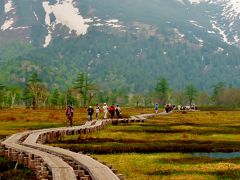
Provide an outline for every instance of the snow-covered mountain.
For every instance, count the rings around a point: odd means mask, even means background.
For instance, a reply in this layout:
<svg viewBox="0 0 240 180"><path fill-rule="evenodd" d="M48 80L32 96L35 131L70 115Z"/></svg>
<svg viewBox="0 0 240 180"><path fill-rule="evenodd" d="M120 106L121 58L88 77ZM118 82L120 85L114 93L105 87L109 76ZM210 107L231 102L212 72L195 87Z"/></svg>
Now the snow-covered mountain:
<svg viewBox="0 0 240 180"><path fill-rule="evenodd" d="M22 25L18 22L20 17L17 16L18 6L19 2L17 3L13 0L4 0L4 11L1 15L0 22L0 31L2 36L5 35L4 32L8 31L13 38L12 34L24 34L20 37L31 42L32 42L30 30L32 32L32 25L38 22L45 28L45 37L42 37L42 46L47 47L51 41L54 31L62 26L68 28L70 34L75 33L76 36L85 35L90 27L94 26L97 27L107 25L116 28L121 28L122 31L125 31L124 24L119 23L119 20L112 18L101 19L101 18L92 15L83 17L80 10L79 1L75 0L61 0L49 1L45 0L38 4L38 9L44 10L41 12L37 12L34 6L27 10L31 17L32 21L28 24ZM182 10L197 9L199 6L199 11L205 14L205 17L211 25L211 28L200 24L197 19L186 19L186 23L188 22L200 28L209 28L207 32L211 34L216 34L225 42L232 45L236 45L240 47L240 0L174 0L183 5ZM40 17L45 20L40 22Z"/></svg>
<svg viewBox="0 0 240 180"><path fill-rule="evenodd" d="M174 73L170 76L179 76L180 80L174 81L175 87L182 87L187 83L183 80L195 81L197 85L203 89L208 88L214 83L231 79L231 73L238 73L240 66L238 59L240 44L240 0L162 0L156 1L134 0L61 0L1 0L0 5L0 48L10 44L15 42L14 48L19 51L13 55L5 54L0 55L0 60L14 58L29 61L23 65L25 69L36 69L43 71L40 63L58 64L58 61L64 62L60 68L69 72L69 66L76 71L74 64L80 66L82 70L86 69L97 76L100 67L107 63L112 65L111 74L124 73L114 66L123 62L138 66L136 72L129 71L129 76L141 76L148 65L150 74L146 74L146 79L155 75L169 76L168 68L173 67L181 76ZM139 89L140 84L135 82L130 78L123 75L121 82L128 82L132 89ZM185 69L179 68L179 63L185 64L189 69L190 65L196 67L189 70L194 75L189 78ZM204 78L198 79L199 75L209 79L210 75L216 76L206 86ZM222 79L216 75L219 71L226 71L227 76ZM157 67L153 72L151 67L158 63L163 69L159 73ZM108 79L109 75L99 75L99 80ZM232 84L240 85L239 80L233 80ZM55 73L60 71L54 67L51 72ZM69 55L71 60L73 65L69 65ZM146 81L146 86L151 87L150 83ZM24 47L19 47L16 43L20 43ZM26 64L32 68L25 68ZM37 62L30 61L35 58ZM114 63L110 61L114 58Z"/></svg>
<svg viewBox="0 0 240 180"><path fill-rule="evenodd" d="M186 6L190 3L193 6L211 6L211 5L215 6L218 11L210 12L212 11L205 11L208 15L208 19L211 23L213 31L212 29L211 33L217 33L222 39L225 42L232 45L236 45L240 47L240 30L239 32L240 24L240 0L187 0L177 0L177 1Z"/></svg>

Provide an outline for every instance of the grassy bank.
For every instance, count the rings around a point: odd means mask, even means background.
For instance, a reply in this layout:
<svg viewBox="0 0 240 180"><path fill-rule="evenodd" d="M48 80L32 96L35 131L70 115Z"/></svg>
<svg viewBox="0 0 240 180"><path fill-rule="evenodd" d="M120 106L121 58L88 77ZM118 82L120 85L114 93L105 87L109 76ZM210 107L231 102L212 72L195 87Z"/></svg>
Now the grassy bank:
<svg viewBox="0 0 240 180"><path fill-rule="evenodd" d="M31 170L27 169L20 165L16 168L18 169L14 169L15 167L15 163L7 160L0 157L0 179L3 180L24 180L29 179L34 180L36 179L34 174Z"/></svg>

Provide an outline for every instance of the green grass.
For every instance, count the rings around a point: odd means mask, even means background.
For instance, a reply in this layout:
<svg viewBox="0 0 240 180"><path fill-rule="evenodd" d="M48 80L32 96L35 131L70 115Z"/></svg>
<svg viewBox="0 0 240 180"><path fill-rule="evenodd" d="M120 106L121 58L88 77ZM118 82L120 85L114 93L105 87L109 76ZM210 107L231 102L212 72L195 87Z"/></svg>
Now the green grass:
<svg viewBox="0 0 240 180"><path fill-rule="evenodd" d="M200 158L192 157L191 154L171 153L139 154L132 153L128 154L123 154L101 155L92 155L100 160L98 161L106 162L109 164L113 164L113 166L126 176L127 179L132 180L142 180L147 179L151 180L164 179L239 179L240 175L239 172L240 168L239 159L229 160L214 159L206 158Z"/></svg>
<svg viewBox="0 0 240 180"><path fill-rule="evenodd" d="M157 152L217 152L231 152L240 151L239 143L240 143L240 112L195 112L186 114L176 113L170 116L159 117L153 118L144 123L128 124L124 124L117 126L109 126L106 130L90 134L70 137L66 137L63 142L62 142L53 145L70 148L70 150L97 153L101 153L140 152L144 153Z"/></svg>
<svg viewBox="0 0 240 180"><path fill-rule="evenodd" d="M216 111L208 112L190 112L186 114L179 113L175 113L169 116L161 116L150 119L144 123L124 124L117 126L108 126L105 130L86 135L76 136L66 136L63 141L57 142L52 145L69 149L78 152L90 153L101 161L107 162L107 164L111 164L130 180L140 179L233 179L240 179L240 158L226 159L213 159L205 157L195 157L190 153L197 152L240 152L240 111Z"/></svg>

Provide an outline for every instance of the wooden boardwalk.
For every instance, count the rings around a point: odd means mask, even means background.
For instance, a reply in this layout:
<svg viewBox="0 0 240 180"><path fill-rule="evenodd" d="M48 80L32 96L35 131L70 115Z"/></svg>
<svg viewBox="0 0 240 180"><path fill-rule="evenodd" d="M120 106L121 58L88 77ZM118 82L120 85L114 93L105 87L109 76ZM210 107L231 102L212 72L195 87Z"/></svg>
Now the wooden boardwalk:
<svg viewBox="0 0 240 180"><path fill-rule="evenodd" d="M4 156L12 161L16 161L20 164L22 164L36 172L37 179L46 180L46 179L53 180L124 180L125 178L123 175L118 173L116 169L103 164L86 155L69 151L61 148L44 145L43 143L55 141L66 135L85 134L104 129L107 124L129 123L138 122L144 122L148 118L163 115L168 115L167 113L163 112L158 114L144 114L130 117L129 119L110 119L95 121L87 121L84 125L80 126L56 128L28 131L15 134L9 137L0 144L5 148Z"/></svg>

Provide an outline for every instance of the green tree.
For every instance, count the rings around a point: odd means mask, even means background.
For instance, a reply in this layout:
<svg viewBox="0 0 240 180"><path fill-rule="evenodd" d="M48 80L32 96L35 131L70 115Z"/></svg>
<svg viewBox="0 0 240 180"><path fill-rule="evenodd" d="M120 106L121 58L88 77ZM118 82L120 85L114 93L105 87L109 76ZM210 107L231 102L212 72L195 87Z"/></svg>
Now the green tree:
<svg viewBox="0 0 240 180"><path fill-rule="evenodd" d="M76 100L73 94L74 90L72 89L68 89L66 93L66 97L65 95L66 99L66 103L71 105L75 105L76 101Z"/></svg>
<svg viewBox="0 0 240 180"><path fill-rule="evenodd" d="M141 106L143 99L143 95L141 94L136 94L132 96L131 100L135 105L137 107Z"/></svg>
<svg viewBox="0 0 240 180"><path fill-rule="evenodd" d="M32 105L33 100L33 96L27 87L25 87L23 91L22 100L23 100L26 107L26 108L30 108Z"/></svg>
<svg viewBox="0 0 240 180"><path fill-rule="evenodd" d="M87 103L90 104L94 96L94 93L97 88L96 88L95 84L91 83L89 77L87 73L79 73L76 80L74 85L74 89L77 89L83 100L83 104L85 108L87 105Z"/></svg>
<svg viewBox="0 0 240 180"><path fill-rule="evenodd" d="M225 88L225 86L223 82L220 82L218 83L213 86L213 90L212 99L215 105L220 105L221 102L220 101L221 95L223 92Z"/></svg>
<svg viewBox="0 0 240 180"><path fill-rule="evenodd" d="M41 106L39 105L45 106L49 95L48 96L48 91L45 85L43 84L41 79L39 78L37 73L35 71L30 77L27 83L27 85L28 91L24 91L29 93L31 94L25 96L32 99L32 105L33 109L39 108Z"/></svg>
<svg viewBox="0 0 240 180"><path fill-rule="evenodd" d="M218 98L220 104L224 106L231 107L235 107L235 108L240 106L240 89L234 88L225 88L225 89L221 91L221 96L219 96L219 100Z"/></svg>
<svg viewBox="0 0 240 180"><path fill-rule="evenodd" d="M5 86L2 84L0 84L0 107L3 108L4 106L5 92Z"/></svg>
<svg viewBox="0 0 240 180"><path fill-rule="evenodd" d="M185 93L188 99L189 105L191 106L193 101L196 99L198 91L197 90L194 86L195 85L190 84L186 86Z"/></svg>
<svg viewBox="0 0 240 180"><path fill-rule="evenodd" d="M168 93L170 89L169 86L167 79L162 77L162 78L159 79L156 85L155 90L157 94L157 97L161 98L160 99L160 103L161 101L162 105L165 105L167 103L168 99Z"/></svg>
<svg viewBox="0 0 240 180"><path fill-rule="evenodd" d="M67 98L66 93L61 93L61 94L59 98L60 104L62 109L64 109L67 104Z"/></svg>
<svg viewBox="0 0 240 180"><path fill-rule="evenodd" d="M184 106L186 103L186 98L187 100L185 92L181 91L177 91L179 92L174 92L173 96L174 94L174 103L177 105L179 105Z"/></svg>
<svg viewBox="0 0 240 180"><path fill-rule="evenodd" d="M53 107L54 107L58 106L59 102L60 94L58 89L54 89L52 92L50 99L50 102Z"/></svg>

